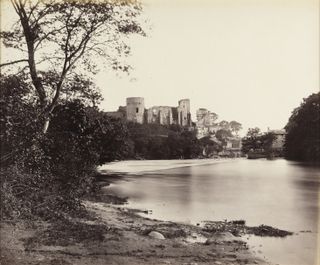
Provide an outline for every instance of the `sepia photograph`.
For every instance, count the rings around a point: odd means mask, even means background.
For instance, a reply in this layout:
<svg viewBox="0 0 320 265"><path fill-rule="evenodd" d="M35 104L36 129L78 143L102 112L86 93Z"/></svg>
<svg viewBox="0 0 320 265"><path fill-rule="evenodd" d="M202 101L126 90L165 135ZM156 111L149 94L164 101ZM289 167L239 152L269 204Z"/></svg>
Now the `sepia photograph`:
<svg viewBox="0 0 320 265"><path fill-rule="evenodd" d="M320 0L0 0L0 265L320 265Z"/></svg>

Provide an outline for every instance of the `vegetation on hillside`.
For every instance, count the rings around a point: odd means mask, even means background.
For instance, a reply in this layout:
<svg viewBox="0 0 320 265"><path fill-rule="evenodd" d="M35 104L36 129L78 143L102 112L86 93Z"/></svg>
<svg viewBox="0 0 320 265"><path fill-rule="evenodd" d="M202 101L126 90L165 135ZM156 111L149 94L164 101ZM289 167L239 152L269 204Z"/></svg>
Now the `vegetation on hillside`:
<svg viewBox="0 0 320 265"><path fill-rule="evenodd" d="M130 157L138 159L184 159L197 158L201 156L203 148L202 142L198 140L194 131L189 131L177 125L166 126L155 124L146 124L128 123L129 137L129 144L131 152Z"/></svg>

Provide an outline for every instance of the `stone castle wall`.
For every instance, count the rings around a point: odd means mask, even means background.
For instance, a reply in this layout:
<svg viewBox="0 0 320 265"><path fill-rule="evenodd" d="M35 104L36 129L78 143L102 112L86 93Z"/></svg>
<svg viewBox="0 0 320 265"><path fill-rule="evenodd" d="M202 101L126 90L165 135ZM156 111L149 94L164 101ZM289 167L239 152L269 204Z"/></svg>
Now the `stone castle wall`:
<svg viewBox="0 0 320 265"><path fill-rule="evenodd" d="M178 124L182 126L191 126L191 121L190 104L190 100L188 99L183 99L178 102L179 104L177 108L178 114Z"/></svg>
<svg viewBox="0 0 320 265"><path fill-rule="evenodd" d="M126 99L126 119L129 121L136 122L141 124L144 123L144 113L145 111L144 98L140 97L131 97Z"/></svg>
<svg viewBox="0 0 320 265"><path fill-rule="evenodd" d="M191 126L190 99L183 99L178 102L178 107L164 106L154 106L148 109L145 109L144 97L130 97L126 99L126 107L119 107L118 111L111 112L107 112L108 115L113 117L120 118L125 120L142 124L145 123L155 123L165 125L177 124L181 126Z"/></svg>
<svg viewBox="0 0 320 265"><path fill-rule="evenodd" d="M168 125L173 124L173 118L172 111L172 107L166 106L153 106L147 110L147 123L157 123L163 125Z"/></svg>

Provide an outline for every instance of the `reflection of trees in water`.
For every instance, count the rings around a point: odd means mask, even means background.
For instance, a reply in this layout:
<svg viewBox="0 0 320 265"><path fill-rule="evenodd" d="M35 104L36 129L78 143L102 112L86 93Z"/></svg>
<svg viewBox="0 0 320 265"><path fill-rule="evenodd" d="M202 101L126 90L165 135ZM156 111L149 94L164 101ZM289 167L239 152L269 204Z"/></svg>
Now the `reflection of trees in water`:
<svg viewBox="0 0 320 265"><path fill-rule="evenodd" d="M317 230L318 222L318 218L320 213L319 209L320 189L320 177L319 179L320 168L310 164L300 163L296 163L292 165L294 173L292 176L292 184L295 191L295 204L297 207L297 211L304 217L305 221L305 225L306 229L311 229L313 232Z"/></svg>
<svg viewBox="0 0 320 265"><path fill-rule="evenodd" d="M161 175L152 175L153 179L157 180L155 181L152 183L156 192L159 201L167 201L167 197L172 198L174 197L174 201L167 203L166 207L170 207L170 204L173 203L180 204L185 206L192 203L192 187L193 187L192 183L193 177L192 179L191 168L193 167L181 167L179 168L165 170L161 171ZM162 178L159 182L158 180L158 179Z"/></svg>

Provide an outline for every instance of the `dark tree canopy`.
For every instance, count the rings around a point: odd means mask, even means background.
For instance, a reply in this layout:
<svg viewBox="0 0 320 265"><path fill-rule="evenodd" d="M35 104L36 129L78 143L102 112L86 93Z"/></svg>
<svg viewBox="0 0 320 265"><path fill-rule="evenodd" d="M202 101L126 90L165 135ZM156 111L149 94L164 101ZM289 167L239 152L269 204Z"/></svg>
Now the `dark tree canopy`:
<svg viewBox="0 0 320 265"><path fill-rule="evenodd" d="M232 134L230 130L222 129L221 129L217 131L215 135L217 139L221 141L225 141L227 138L232 137Z"/></svg>
<svg viewBox="0 0 320 265"><path fill-rule="evenodd" d="M285 154L286 158L294 160L305 161L313 161L320 162L320 93L315 94L311 94L308 98L304 99L300 106L293 110L292 114L285 128L287 132L285 143Z"/></svg>
<svg viewBox="0 0 320 265"><path fill-rule="evenodd" d="M203 146L196 137L195 132L185 131L183 127L176 125L165 126L157 124L148 124L128 123L129 137L129 141L131 145L131 158L146 159L180 159L182 158L187 159L199 157L201 154Z"/></svg>

